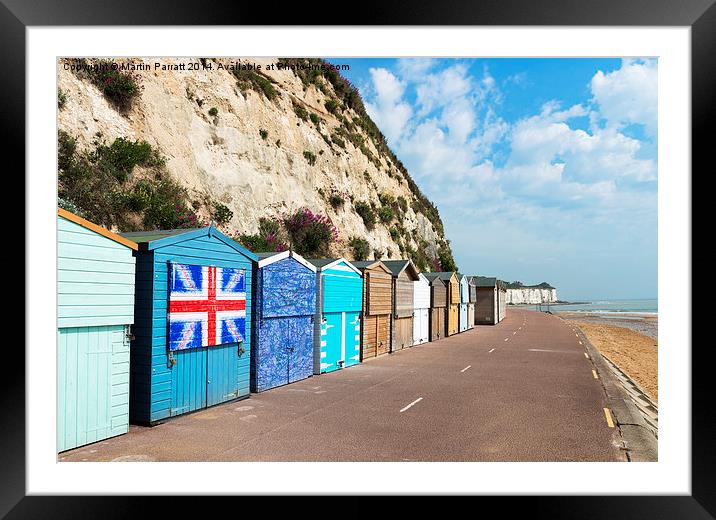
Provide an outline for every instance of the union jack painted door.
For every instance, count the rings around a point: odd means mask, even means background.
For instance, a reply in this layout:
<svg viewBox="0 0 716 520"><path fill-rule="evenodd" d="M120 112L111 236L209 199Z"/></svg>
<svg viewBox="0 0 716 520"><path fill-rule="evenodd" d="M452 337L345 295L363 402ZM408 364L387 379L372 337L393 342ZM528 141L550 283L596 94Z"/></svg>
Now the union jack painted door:
<svg viewBox="0 0 716 520"><path fill-rule="evenodd" d="M172 371L172 402L171 415L177 415L227 401L239 397L239 371L241 352L240 342L244 341L246 326L246 289L245 270L225 267L205 266L172 263L170 267L170 278L168 325L168 347L176 361Z"/></svg>
<svg viewBox="0 0 716 520"><path fill-rule="evenodd" d="M222 267L190 265L176 263L171 265L169 318L169 350L180 350L240 342L244 340L246 327L246 293L245 270Z"/></svg>

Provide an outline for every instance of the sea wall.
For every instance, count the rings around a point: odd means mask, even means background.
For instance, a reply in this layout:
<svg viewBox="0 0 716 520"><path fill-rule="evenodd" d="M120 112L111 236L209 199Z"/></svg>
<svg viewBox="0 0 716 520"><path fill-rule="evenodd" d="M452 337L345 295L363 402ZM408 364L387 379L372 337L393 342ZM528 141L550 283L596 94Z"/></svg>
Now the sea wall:
<svg viewBox="0 0 716 520"><path fill-rule="evenodd" d="M517 289L507 289L507 296L506 300L508 304L530 304L553 303L557 301L557 296L556 289L534 288L519 288Z"/></svg>

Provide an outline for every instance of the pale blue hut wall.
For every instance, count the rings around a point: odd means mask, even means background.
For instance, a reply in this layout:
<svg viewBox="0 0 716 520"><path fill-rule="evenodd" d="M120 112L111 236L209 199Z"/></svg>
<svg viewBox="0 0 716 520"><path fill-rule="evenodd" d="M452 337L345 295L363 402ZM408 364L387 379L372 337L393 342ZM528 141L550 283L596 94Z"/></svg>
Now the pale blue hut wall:
<svg viewBox="0 0 716 520"><path fill-rule="evenodd" d="M135 288L135 261L130 248L58 215L58 310L57 361L58 365L57 408L57 450L62 451L127 432L129 420L129 352L128 327L134 321L133 304Z"/></svg>
<svg viewBox="0 0 716 520"><path fill-rule="evenodd" d="M349 266L346 262L342 261L325 270L319 270L317 274L317 310L314 322L314 374L337 369L336 361L343 357L344 367L360 363L360 315L363 303L363 277ZM341 346L346 352L341 352Z"/></svg>
<svg viewBox="0 0 716 520"><path fill-rule="evenodd" d="M58 327L86 327L96 325L122 325L134 323L134 293L135 261L130 248L66 219L58 216Z"/></svg>
<svg viewBox="0 0 716 520"><path fill-rule="evenodd" d="M459 319L459 331L462 332L466 331L468 328L468 313L469 291L469 284L468 280L466 276L462 276L460 279L460 296Z"/></svg>
<svg viewBox="0 0 716 520"><path fill-rule="evenodd" d="M252 260L216 237L204 235L147 251L141 248L137 253L137 290L135 313L134 339L131 348L131 392L130 417L133 422L150 423L232 399L249 396L250 348L252 335L251 324L251 294ZM246 338L242 345L232 344L203 348L188 349L174 352L175 365L170 367L167 348L167 312L170 262L194 265L246 269Z"/></svg>

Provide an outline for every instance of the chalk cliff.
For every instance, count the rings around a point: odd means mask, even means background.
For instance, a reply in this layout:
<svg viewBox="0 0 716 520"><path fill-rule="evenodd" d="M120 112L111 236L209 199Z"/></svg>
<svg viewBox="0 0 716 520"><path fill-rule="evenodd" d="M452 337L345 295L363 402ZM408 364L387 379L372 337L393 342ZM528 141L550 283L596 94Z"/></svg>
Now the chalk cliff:
<svg viewBox="0 0 716 520"><path fill-rule="evenodd" d="M280 59L250 58L239 62L262 65L262 69L243 78L227 68L238 59L206 59L198 70L157 70L151 65L156 62L169 66L198 59L136 59L151 70L134 70L142 90L127 110L119 110L92 80L58 65L58 86L64 101L58 113L59 128L76 139L78 148L90 149L97 136L110 141L119 137L147 142L165 158L168 173L187 189L198 215L207 223L211 218L211 207L218 202L229 208L234 215L221 228L231 234L257 233L260 217L276 217L305 206L330 218L338 231L338 240L331 247L331 254L351 256L348 238L355 236L367 239L372 259L374 250L382 251L385 258L411 257L426 266L442 252L452 257L437 210L422 194L398 159L389 151L384 138L366 114L357 92L347 94L335 76L321 73L311 76L277 66ZM355 207L364 202L378 214L388 197L399 210L392 218L376 218L375 228L369 229ZM345 198L341 205L331 204L332 194Z"/></svg>

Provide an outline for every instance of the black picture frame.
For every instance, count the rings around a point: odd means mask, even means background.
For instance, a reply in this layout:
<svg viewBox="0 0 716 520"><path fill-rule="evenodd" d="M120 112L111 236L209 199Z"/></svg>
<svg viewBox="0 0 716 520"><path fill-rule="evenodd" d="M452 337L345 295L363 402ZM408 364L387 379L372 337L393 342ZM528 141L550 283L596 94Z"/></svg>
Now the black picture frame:
<svg viewBox="0 0 716 520"><path fill-rule="evenodd" d="M711 127L716 99L716 0L592 0L588 2L553 0L547 3L527 0L454 1L450 3L421 1L406 2L384 1L342 15L336 4L300 3L267 9L263 4L219 1L206 5L174 0L104 2L88 0L51 1L0 0L0 67L4 77L0 83L0 111L3 126L2 157L19 159L15 171L25 171L24 156L16 151L25 149L25 30L29 26L74 25L277 25L301 23L309 25L335 25L338 19L346 25L455 25L646 26L687 26L691 27L692 133L692 170L700 165L705 174L708 154L713 147ZM688 496L656 496L508 497L511 511L516 505L528 508L530 517L587 519L594 518L716 518L715 410L708 383L713 365L713 347L703 343L702 348L691 349L692 369L692 494ZM24 357L19 356L12 368L3 374L2 410L5 418L0 434L0 463L2 483L0 490L0 514L9 518L124 518L135 512L166 515L188 510L184 499L152 499L162 501L159 512L150 512L146 497L25 497L25 400ZM674 273L674 283L692 283L692 273ZM484 498L500 506L499 498Z"/></svg>

